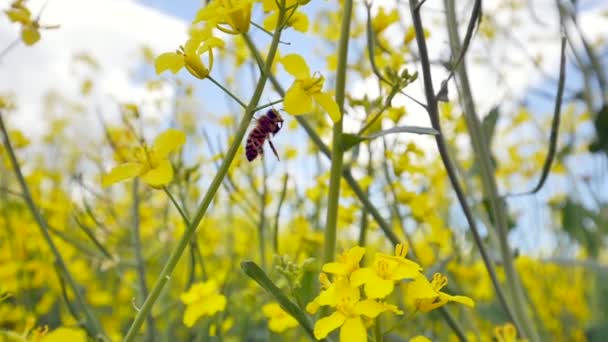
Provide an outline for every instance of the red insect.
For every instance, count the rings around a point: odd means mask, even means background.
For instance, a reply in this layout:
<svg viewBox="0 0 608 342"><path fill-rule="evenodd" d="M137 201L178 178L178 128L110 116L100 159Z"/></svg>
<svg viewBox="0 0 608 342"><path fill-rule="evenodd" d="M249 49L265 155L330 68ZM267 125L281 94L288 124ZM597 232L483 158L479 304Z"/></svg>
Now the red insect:
<svg viewBox="0 0 608 342"><path fill-rule="evenodd" d="M263 155L263 145L267 138L274 155L279 159L278 155L275 148L270 139L271 134L274 136L282 127L283 123L283 119L279 113L279 112L274 109L269 109L267 113L261 116L257 121L256 127L250 131L246 143L246 154L247 160L251 162L256 158L258 154Z"/></svg>

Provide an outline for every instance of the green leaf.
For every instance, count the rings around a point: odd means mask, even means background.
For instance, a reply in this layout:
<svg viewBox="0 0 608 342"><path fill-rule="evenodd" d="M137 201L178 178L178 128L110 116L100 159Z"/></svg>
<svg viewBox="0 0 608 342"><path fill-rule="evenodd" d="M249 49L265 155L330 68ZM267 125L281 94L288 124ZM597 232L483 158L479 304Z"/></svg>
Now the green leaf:
<svg viewBox="0 0 608 342"><path fill-rule="evenodd" d="M363 137L365 139L374 139L385 135L397 133L409 133L427 135L437 135L440 133L433 128L428 127L414 126L398 126L385 130Z"/></svg>
<svg viewBox="0 0 608 342"><path fill-rule="evenodd" d="M346 133L342 135L342 141L343 151L347 151L360 143L366 139L362 137L355 134L352 134Z"/></svg>
<svg viewBox="0 0 608 342"><path fill-rule="evenodd" d="M264 271L256 264L252 261L243 261L241 264L241 268L245 273L248 276L256 282L277 300L282 309L295 318L313 340L315 340L312 325L305 312L285 295L268 277Z"/></svg>
<svg viewBox="0 0 608 342"><path fill-rule="evenodd" d="M498 120L499 114L499 108L494 106L490 111L482 120L482 127L489 146L492 143L496 125Z"/></svg>
<svg viewBox="0 0 608 342"><path fill-rule="evenodd" d="M604 105L598 112L594 121L594 124L596 132L596 136L594 140L590 143L589 148L590 152L594 153L598 153L603 152L608 156L608 105Z"/></svg>
<svg viewBox="0 0 608 342"><path fill-rule="evenodd" d="M434 129L429 127L413 126L398 126L385 130L381 131L365 136L358 136L360 135L346 133L342 135L342 145L345 152L365 140L372 140L389 134L402 133L408 133L430 135L437 135L440 133Z"/></svg>

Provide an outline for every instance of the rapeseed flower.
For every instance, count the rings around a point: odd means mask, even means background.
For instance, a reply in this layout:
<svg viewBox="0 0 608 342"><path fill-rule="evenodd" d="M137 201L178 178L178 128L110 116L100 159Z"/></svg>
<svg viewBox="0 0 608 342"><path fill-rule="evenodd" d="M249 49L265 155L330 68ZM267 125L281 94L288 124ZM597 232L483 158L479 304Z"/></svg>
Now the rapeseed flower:
<svg viewBox="0 0 608 342"><path fill-rule="evenodd" d="M365 267L354 271L351 277L351 281L354 286L359 286L365 284L364 289L367 297L379 299L387 296L393 291L395 281L406 279L412 279L421 275L422 268L416 263L410 260L406 259L407 249L407 245L398 244L395 248L395 256L381 253L376 253L373 267Z"/></svg>
<svg viewBox="0 0 608 342"><path fill-rule="evenodd" d="M192 327L200 317L207 316L211 316L225 309L227 301L225 296L219 293L218 284L213 280L205 282L201 282L193 284L188 291L180 296L181 301L187 306L183 317L183 323L188 327Z"/></svg>
<svg viewBox="0 0 608 342"><path fill-rule="evenodd" d="M156 188L161 187L167 184L172 180L174 172L171 163L168 158L169 154L179 149L185 142L186 138L183 132L173 129L168 129L156 138L152 146L143 145L136 148L128 161L115 167L107 174L102 177L102 186L108 186L121 181L139 176L147 184Z"/></svg>
<svg viewBox="0 0 608 342"><path fill-rule="evenodd" d="M440 291L448 282L447 277L438 273L435 273L431 282L429 282L423 274L419 276L407 284L407 293L406 291L407 300L418 310L422 312L428 312L444 305L450 302L457 302L470 307L474 307L474 302L471 298L464 296L453 296Z"/></svg>
<svg viewBox="0 0 608 342"><path fill-rule="evenodd" d="M324 77L319 74L311 74L308 66L305 61L300 55L292 54L282 57L281 62L288 73L295 77L295 79L291 86L287 91L284 98L284 110L293 115L299 115L311 112L313 109L313 100L325 110L334 122L340 121L341 115L340 110L332 95L327 92L323 92Z"/></svg>
<svg viewBox="0 0 608 342"><path fill-rule="evenodd" d="M268 318L268 327L272 332L281 333L288 329L298 326L298 321L282 309L278 303L270 303L262 306L262 312L264 316Z"/></svg>
<svg viewBox="0 0 608 342"><path fill-rule="evenodd" d="M185 46L181 47L175 52L167 52L160 55L156 58L155 63L156 74L160 74L168 69L174 74L178 73L184 66L190 74L199 79L205 79L209 74L213 66L214 59L213 54L213 48L224 47L224 42L219 38L212 36L210 30L199 30L191 33L191 38L186 42ZM204 64L202 58L202 54L208 54L208 65Z"/></svg>

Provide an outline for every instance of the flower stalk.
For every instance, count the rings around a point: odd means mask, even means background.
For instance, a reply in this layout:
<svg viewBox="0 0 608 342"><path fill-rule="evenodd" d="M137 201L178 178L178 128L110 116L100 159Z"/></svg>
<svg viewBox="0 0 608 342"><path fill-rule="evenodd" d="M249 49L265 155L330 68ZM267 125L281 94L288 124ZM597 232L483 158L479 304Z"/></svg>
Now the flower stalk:
<svg viewBox="0 0 608 342"><path fill-rule="evenodd" d="M342 143L343 122L347 64L348 52L348 46L350 34L350 27L353 5L353 0L345 0L343 4L343 9L340 38L338 48L338 59L336 76L335 95L335 99L340 112L340 118L333 125L333 131L331 157L331 163L327 210L325 236L324 243L324 262L330 262L335 259L337 225L339 205L340 188L340 184L343 168L343 159L344 151Z"/></svg>
<svg viewBox="0 0 608 342"><path fill-rule="evenodd" d="M11 143L8 131L5 126L3 119L3 115L0 111L0 129L3 139L3 143L8 154L15 174L20 185L22 195L42 234L53 255L55 265L59 271L58 276L60 279L65 278L68 286L73 292L75 301L85 317L85 327L90 336L99 339L105 340L105 334L102 327L95 317L85 298L79 288L79 286L68 269L66 264L57 247L53 241L50 234L50 228L47 222L35 204L28 186L22 173Z"/></svg>
<svg viewBox="0 0 608 342"><path fill-rule="evenodd" d="M276 54L281 34L281 26L275 31L264 66L265 72L261 74L249 103L239 124L233 140L226 153L225 157L222 162L199 206L193 218L187 227L182 237L171 253L148 297L137 314L124 339L125 342L133 341L135 338L145 318L160 295L162 290L170 279L173 272L180 258L203 218L231 165L253 118L254 110L257 106L260 99L267 80L267 77ZM279 22L282 22L285 13L283 7L279 11Z"/></svg>

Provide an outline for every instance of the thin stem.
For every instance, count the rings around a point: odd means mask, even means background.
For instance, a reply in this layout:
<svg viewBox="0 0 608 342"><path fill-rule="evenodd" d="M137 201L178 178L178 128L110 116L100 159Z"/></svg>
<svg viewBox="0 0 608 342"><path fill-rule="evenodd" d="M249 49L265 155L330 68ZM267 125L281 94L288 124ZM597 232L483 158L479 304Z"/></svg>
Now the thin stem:
<svg viewBox="0 0 608 342"><path fill-rule="evenodd" d="M74 298L80 308L84 314L86 322L85 327L91 337L96 338L106 339L105 334L102 327L95 317L85 298L81 292L77 283L70 272L57 247L50 236L48 224L39 211L33 200L31 193L22 173L11 143L8 132L5 126L2 113L0 111L0 130L2 133L5 149L8 153L15 174L19 182L24 199L54 257L56 265L63 275L69 287L74 294Z"/></svg>
<svg viewBox="0 0 608 342"><path fill-rule="evenodd" d="M557 151L557 144L560 121L561 113L561 107L563 96L565 81L566 59L565 49L566 45L566 38L563 36L561 44L560 70L559 75L557 94L556 96L553 117L549 142L549 148L541 173L539 180L535 187L532 190L521 193L510 194L509 196L527 195L536 193L542 188L548 176Z"/></svg>
<svg viewBox="0 0 608 342"><path fill-rule="evenodd" d="M508 222L505 202L499 195L491 159L491 153L480 121L477 115L466 69L466 65L462 63L456 69L456 74L459 81L462 99L464 106L464 114L476 161L479 167L484 197L489 200L499 239L499 247L505 272L507 284L510 291L513 305L511 315L520 333L532 341L539 341L539 335L528 312L523 288L514 266L508 240ZM445 0L446 12L450 44L453 56L461 50L460 41L458 34L454 0Z"/></svg>
<svg viewBox="0 0 608 342"><path fill-rule="evenodd" d="M515 322L513 314L507 302L506 297L501 287L491 259L484 245L475 220L457 176L456 170L451 161L448 150L447 145L442 133L438 107L433 87L427 47L421 18L417 5L418 1L410 1L410 8L420 56L423 77L425 96L427 100L427 109L432 125L440 134L435 136L437 148L447 173L448 177L456 195L472 233L475 243L480 252L483 261L491 280L498 298L505 311L510 319Z"/></svg>
<svg viewBox="0 0 608 342"><path fill-rule="evenodd" d="M245 108L248 106L234 94L220 83L214 79L211 75L208 75L207 78L218 87L226 94L238 103L241 107Z"/></svg>
<svg viewBox="0 0 608 342"><path fill-rule="evenodd" d="M276 213L274 222L273 237L273 249L275 254L279 255L279 244L278 240L279 232L279 222L282 206L286 196L288 180L288 174L286 173L283 178L283 182L282 189Z"/></svg>
<svg viewBox="0 0 608 342"><path fill-rule="evenodd" d="M260 194L260 205L258 227L258 232L260 260L260 264L262 269L266 269L266 264L265 241L265 231L264 233L266 222L266 201L268 188L267 185L267 174L266 163L262 160L263 164L262 171L262 176L263 188Z"/></svg>
<svg viewBox="0 0 608 342"><path fill-rule="evenodd" d="M139 209L140 205L139 186L139 179L135 178L133 182L132 187L132 196L133 200L132 215L132 236L134 253L138 278L140 295L143 300L148 296L148 291L146 281L145 263L142 254L142 249L140 237L140 218ZM147 315L147 340L153 341L156 335L154 318L153 318L151 312Z"/></svg>
<svg viewBox="0 0 608 342"><path fill-rule="evenodd" d="M162 290L171 277L171 275L186 247L190 241L224 179L246 133L253 116L253 110L256 108L265 86L271 66L275 57L280 39L281 29L279 28L275 31L264 66L265 72L261 75L251 99L245 110L243 117L238 126L236 133L216 174L211 182L193 219L186 229L181 239L174 248L149 295L134 320L125 337L124 341L127 342L134 340L145 318L155 302L158 298ZM284 13L284 9L279 9L278 22L283 22Z"/></svg>
<svg viewBox="0 0 608 342"><path fill-rule="evenodd" d="M260 110L264 109L268 107L270 107L276 104L282 103L283 101L283 99L279 99L281 100L276 100L263 105L261 105L255 108L254 111L255 112L256 112Z"/></svg>
<svg viewBox="0 0 608 342"><path fill-rule="evenodd" d="M393 246L401 242L393 231L391 226L382 216L378 210L371 201L366 193L359 185L348 168L344 168L342 172L342 176L360 201L364 208L366 208L382 230L385 235L393 245ZM325 144L317 133L307 121L301 116L297 116L296 119L306 132L316 146L322 154L329 158L331 154L330 150ZM278 81L275 76L271 74L269 78L275 89L280 96L284 96L285 92ZM260 55L255 46L250 41L246 39L247 44L253 55L260 59ZM445 313L449 318L453 319L449 313L445 308L438 309ZM477 235L480 240L482 239Z"/></svg>
<svg viewBox="0 0 608 342"><path fill-rule="evenodd" d="M346 80L348 49L350 33L350 27L353 5L353 0L345 0L343 4L341 30L338 48L338 59L336 75L335 98L340 111L341 117L333 126L332 149L327 211L326 222L324 245L324 262L329 262L334 260L336 245L336 238L340 191L340 184L343 165L343 153L342 138L344 107Z"/></svg>

